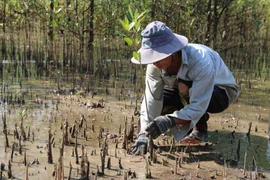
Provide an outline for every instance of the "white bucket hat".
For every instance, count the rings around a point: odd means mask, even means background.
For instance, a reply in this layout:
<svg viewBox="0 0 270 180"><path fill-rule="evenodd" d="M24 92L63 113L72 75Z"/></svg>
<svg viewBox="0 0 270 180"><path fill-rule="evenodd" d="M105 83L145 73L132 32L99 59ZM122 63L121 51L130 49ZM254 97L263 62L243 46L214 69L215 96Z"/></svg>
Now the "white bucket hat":
<svg viewBox="0 0 270 180"><path fill-rule="evenodd" d="M155 21L151 23L147 25L147 26L141 33L142 38L142 42L141 47L138 52L140 53L140 60L135 59L134 57L131 59L132 63L139 64L150 64L158 61L164 59L174 53L180 50L185 47L188 43L188 39L184 36L173 33L163 22L157 21Z"/></svg>

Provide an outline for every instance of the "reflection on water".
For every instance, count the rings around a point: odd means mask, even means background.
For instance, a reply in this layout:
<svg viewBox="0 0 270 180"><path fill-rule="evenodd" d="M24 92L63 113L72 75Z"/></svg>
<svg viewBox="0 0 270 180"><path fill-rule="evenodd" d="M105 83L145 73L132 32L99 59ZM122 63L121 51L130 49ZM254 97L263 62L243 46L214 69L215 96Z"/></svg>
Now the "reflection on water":
<svg viewBox="0 0 270 180"><path fill-rule="evenodd" d="M267 158L270 162L270 140L268 140L268 147L266 152Z"/></svg>
<svg viewBox="0 0 270 180"><path fill-rule="evenodd" d="M234 133L233 139L230 132L224 131L222 132L218 132L218 136L216 132L209 132L210 138L209 136L209 141L215 143L214 150L215 152L219 153L222 160L226 160L228 166L233 167L244 168L244 159L245 153L247 154L246 165L247 169L250 170L254 169L254 164L258 167L256 168L268 171L270 170L270 140L264 137L252 135L248 138L245 133ZM234 162L234 165L229 163ZM239 155L238 152L238 147L239 149ZM254 158L256 162L254 162Z"/></svg>

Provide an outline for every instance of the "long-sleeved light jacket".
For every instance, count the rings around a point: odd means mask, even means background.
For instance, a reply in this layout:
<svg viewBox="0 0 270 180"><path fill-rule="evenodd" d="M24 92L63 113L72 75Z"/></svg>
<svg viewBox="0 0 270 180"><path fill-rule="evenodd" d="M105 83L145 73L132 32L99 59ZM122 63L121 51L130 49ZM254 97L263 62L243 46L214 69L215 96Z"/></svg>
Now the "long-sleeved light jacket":
<svg viewBox="0 0 270 180"><path fill-rule="evenodd" d="M191 121L191 123L184 126L180 126L178 125L172 128L171 131L177 141L178 141L186 135L188 131L194 127L198 121L206 111L208 107L213 91L215 85L226 91L229 101L229 105L235 102L238 97L239 93L238 87L232 74L222 59L217 52L206 46L198 44L189 44L184 48L182 50L182 63L178 71L177 75L173 75L171 76L167 75L166 71L158 69L157 67L152 64L147 65L146 78L145 80L146 84L145 95L142 103L140 120L141 122L141 132L143 132L147 126L147 124L155 119L161 113L163 105L163 90L165 85L171 88L177 88L177 79L180 79L188 81L192 81L192 86L189 90L189 103L182 109L176 111L168 115L178 118Z"/></svg>

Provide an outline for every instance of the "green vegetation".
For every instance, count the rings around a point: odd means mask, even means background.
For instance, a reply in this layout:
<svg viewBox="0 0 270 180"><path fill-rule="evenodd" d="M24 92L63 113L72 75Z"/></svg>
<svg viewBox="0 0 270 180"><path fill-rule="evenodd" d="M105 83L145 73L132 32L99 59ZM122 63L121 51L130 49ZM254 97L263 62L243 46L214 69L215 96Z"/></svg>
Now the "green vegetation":
<svg viewBox="0 0 270 180"><path fill-rule="evenodd" d="M145 0L141 1L125 0L121 1L115 0L49 0L0 0L0 40L1 46L0 57L4 60L20 61L35 60L38 67L37 77L69 73L81 72L107 79L112 73L115 78L119 77L121 73L130 72L131 80L137 77L135 68L130 64L127 69L123 68L124 61L113 61L116 60L124 60L127 64L132 55L139 59L139 55L135 53L140 44L140 32L151 20L159 20L165 22L172 30L189 38L189 42L206 44L219 52L227 64L234 72L238 82L248 82L252 79L260 79L267 80L269 76L270 65L268 59L270 58L269 54L270 0L181 0L177 1L171 0ZM18 69L16 75L29 75L29 69L15 65ZM108 61L113 62L113 70L109 66Z"/></svg>

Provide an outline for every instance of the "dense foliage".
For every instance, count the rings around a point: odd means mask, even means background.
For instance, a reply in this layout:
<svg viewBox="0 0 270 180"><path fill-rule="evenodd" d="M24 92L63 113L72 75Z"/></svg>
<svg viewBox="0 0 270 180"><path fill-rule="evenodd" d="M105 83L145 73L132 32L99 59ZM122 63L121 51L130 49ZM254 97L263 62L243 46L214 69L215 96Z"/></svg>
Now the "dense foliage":
<svg viewBox="0 0 270 180"><path fill-rule="evenodd" d="M33 43L33 39L28 39L30 33L35 32L43 35L42 41L46 41L47 53L43 54L46 59L54 61L60 61L66 64L83 67L84 62L91 71L94 67L94 64L89 63L89 60L108 58L117 58L132 56L132 52L126 51L122 54L115 51L115 54L107 53L97 54L94 48L99 47L103 49L115 50L116 48L126 48L122 41L124 34L118 33L124 31L119 20L128 16L128 11L130 8L134 12L146 12L145 17L141 23L141 29L148 23L153 20L159 20L164 22L176 32L184 35L188 37L190 42L206 44L215 49L223 56L227 64L232 68L240 70L258 69L257 76L267 76L269 73L269 52L269 9L270 1L266 0L180 0L144 0L140 1L130 0L59 0L0 0L0 22L2 39L19 30L24 32L25 42ZM55 57L56 46L59 41L65 46L61 55ZM2 41L2 55L7 51ZM78 44L75 49L74 43Z"/></svg>

